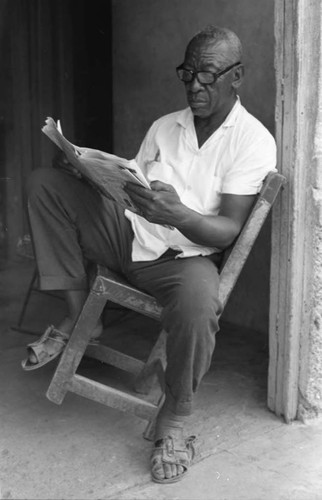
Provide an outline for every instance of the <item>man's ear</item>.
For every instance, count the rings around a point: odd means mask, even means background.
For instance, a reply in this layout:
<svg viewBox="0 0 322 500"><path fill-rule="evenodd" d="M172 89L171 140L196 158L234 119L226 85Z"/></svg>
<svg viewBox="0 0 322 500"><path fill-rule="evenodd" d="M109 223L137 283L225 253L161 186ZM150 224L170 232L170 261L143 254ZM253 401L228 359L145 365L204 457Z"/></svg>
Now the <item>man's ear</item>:
<svg viewBox="0 0 322 500"><path fill-rule="evenodd" d="M234 78L232 83L232 87L235 89L239 88L243 81L244 77L245 70L244 65L240 64L234 71Z"/></svg>

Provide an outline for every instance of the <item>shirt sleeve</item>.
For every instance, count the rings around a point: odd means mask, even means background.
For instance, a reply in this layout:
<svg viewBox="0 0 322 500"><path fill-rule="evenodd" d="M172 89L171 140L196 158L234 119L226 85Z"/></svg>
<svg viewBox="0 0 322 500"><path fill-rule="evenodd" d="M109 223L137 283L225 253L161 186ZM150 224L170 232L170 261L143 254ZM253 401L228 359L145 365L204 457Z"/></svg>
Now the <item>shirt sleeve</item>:
<svg viewBox="0 0 322 500"><path fill-rule="evenodd" d="M248 143L239 148L231 167L226 174L223 180L222 189L222 193L228 194L247 195L257 194L261 189L264 179L270 171L276 171L276 145L273 136L268 132L256 140L247 140Z"/></svg>

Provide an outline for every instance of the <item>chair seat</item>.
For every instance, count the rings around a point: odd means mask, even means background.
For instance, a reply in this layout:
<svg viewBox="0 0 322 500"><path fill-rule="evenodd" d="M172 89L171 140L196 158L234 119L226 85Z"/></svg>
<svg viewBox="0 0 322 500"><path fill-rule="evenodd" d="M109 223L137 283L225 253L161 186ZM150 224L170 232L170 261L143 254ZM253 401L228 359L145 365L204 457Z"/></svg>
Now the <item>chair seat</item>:
<svg viewBox="0 0 322 500"><path fill-rule="evenodd" d="M102 266L97 266L97 276L92 286L92 289L105 295L106 299L145 315L154 319L159 320L161 315L162 309L155 298L148 294L139 290L128 283L122 275L119 275Z"/></svg>

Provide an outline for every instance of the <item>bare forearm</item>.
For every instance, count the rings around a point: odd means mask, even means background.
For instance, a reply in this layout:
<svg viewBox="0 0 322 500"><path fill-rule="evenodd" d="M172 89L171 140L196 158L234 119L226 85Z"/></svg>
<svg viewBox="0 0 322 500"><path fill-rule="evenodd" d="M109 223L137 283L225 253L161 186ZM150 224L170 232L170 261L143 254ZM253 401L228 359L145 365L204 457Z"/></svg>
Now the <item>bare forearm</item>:
<svg viewBox="0 0 322 500"><path fill-rule="evenodd" d="M233 220L227 217L219 215L217 216L210 216L202 215L186 207L181 210L181 215L172 224L188 239L200 245L214 247L221 249L228 247L234 240L239 233L241 228L239 224Z"/></svg>
<svg viewBox="0 0 322 500"><path fill-rule="evenodd" d="M254 200L254 195L237 196L237 195L223 194L221 200L221 206L219 215L203 215L189 208L182 203L177 193L173 187L158 181L154 181L151 185L151 190L128 183L126 189L140 211L142 216L152 223L175 227L187 238L197 244L203 246L215 247L220 249L224 249L232 243L239 233L247 217Z"/></svg>

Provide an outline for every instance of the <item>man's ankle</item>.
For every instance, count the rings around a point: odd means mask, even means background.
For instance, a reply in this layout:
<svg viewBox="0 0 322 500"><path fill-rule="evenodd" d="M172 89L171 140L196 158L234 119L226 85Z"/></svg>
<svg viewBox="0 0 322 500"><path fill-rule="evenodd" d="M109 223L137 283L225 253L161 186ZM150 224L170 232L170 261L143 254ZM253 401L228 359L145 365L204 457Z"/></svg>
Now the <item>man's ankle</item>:
<svg viewBox="0 0 322 500"><path fill-rule="evenodd" d="M156 441L162 439L168 435L183 439L183 431L186 423L187 423L189 416L178 415L168 408L162 408L158 416L156 424L155 439Z"/></svg>

